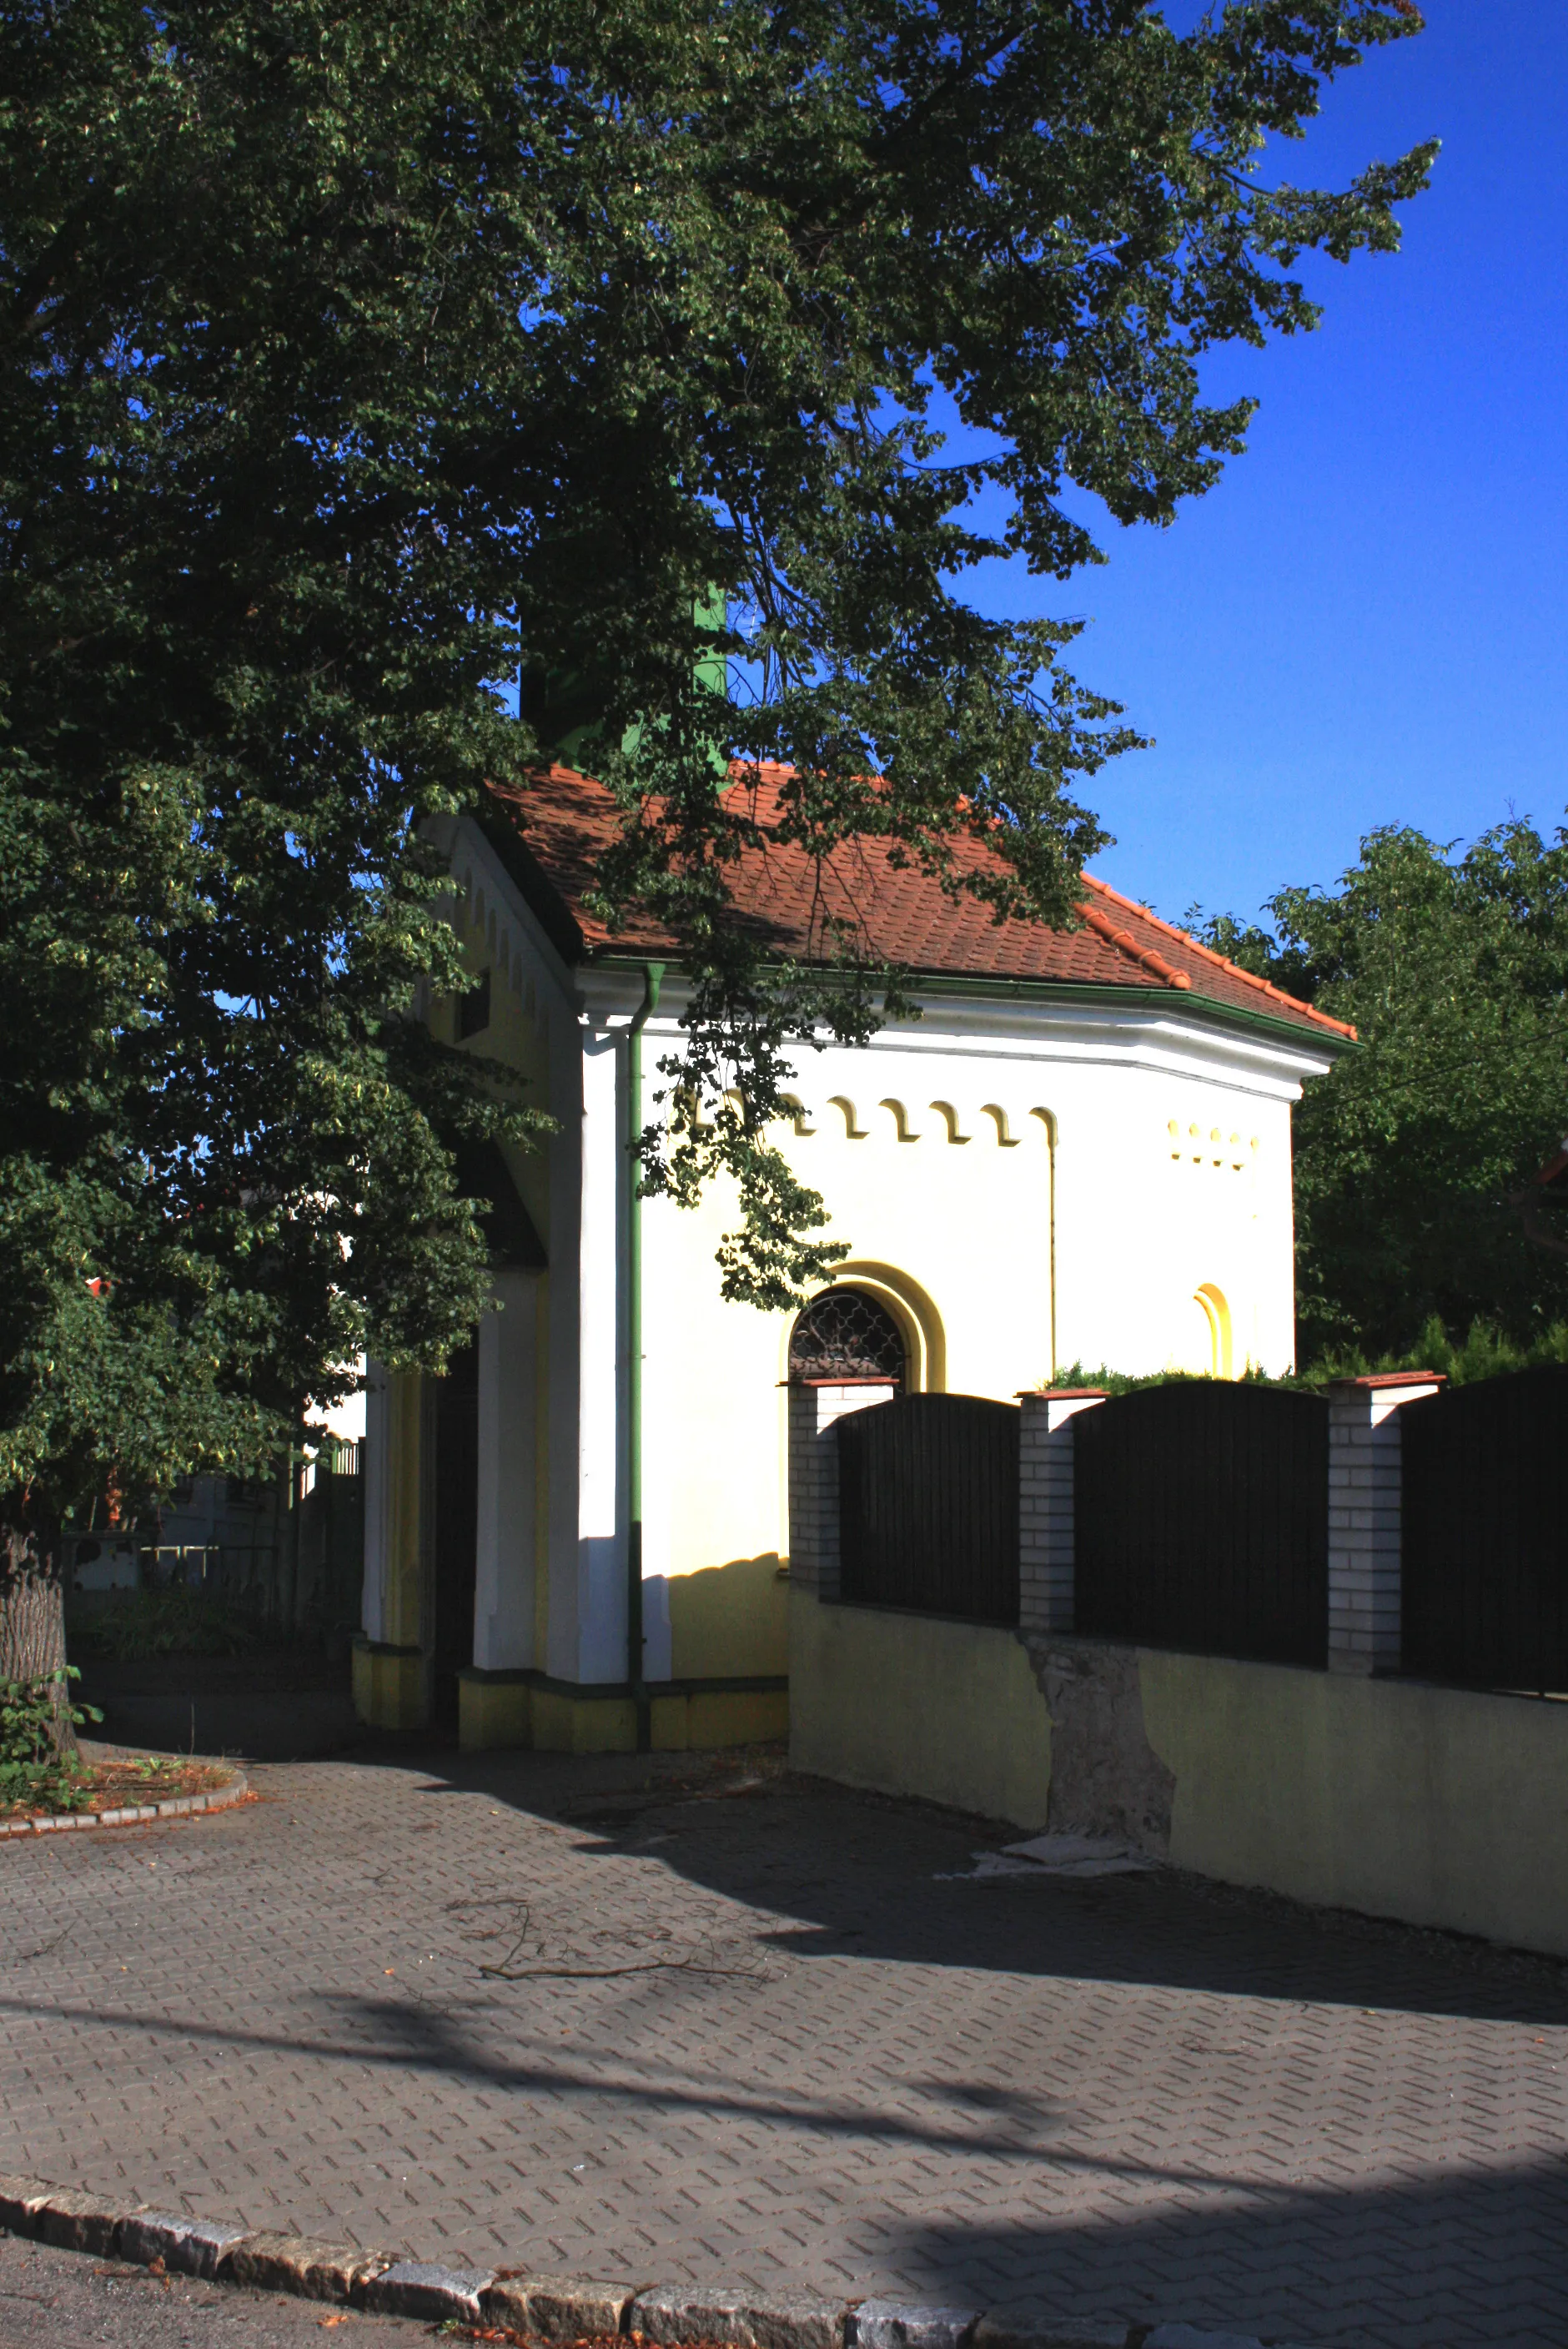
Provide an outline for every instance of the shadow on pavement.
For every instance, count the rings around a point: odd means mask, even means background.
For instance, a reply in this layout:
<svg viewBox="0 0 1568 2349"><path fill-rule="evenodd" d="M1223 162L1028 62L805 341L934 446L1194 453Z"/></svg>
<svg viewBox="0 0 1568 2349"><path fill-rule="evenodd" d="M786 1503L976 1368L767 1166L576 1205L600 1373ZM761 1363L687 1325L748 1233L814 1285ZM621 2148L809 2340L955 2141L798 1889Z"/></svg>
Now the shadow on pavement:
<svg viewBox="0 0 1568 2349"><path fill-rule="evenodd" d="M788 1774L781 1749L745 1749L723 1754L564 1756L529 1753L462 1755L385 1741L351 1758L421 1773L420 1802L468 1790L578 1828L605 1853L646 1852L693 1884L775 1913L779 1925L761 1939L799 1957L848 1955L1299 2002L1542 2023L1568 2023L1568 1963L1446 1933L1305 1906L1266 1892L1219 1884L1175 1870L1089 1880L958 1879L976 1850L1007 1842L1017 1830L916 1802L882 1797Z"/></svg>
<svg viewBox="0 0 1568 2349"><path fill-rule="evenodd" d="M353 1710L347 1661L328 1660L319 1649L253 1650L234 1658L169 1655L130 1661L85 1656L78 1692L81 1701L102 1708L105 1717L99 1734L116 1743L163 1751L229 1755L268 1763L322 1758L351 1751L366 1736Z"/></svg>
<svg viewBox="0 0 1568 2349"><path fill-rule="evenodd" d="M1568 2330L1568 2293L1548 2248L1568 2223L1568 2179L1560 2165L1535 2160L1487 2174L1471 2167L1450 2178L1269 2189L1211 2181L1210 2208L1068 2214L1047 2227L911 2223L894 2257L930 2290L953 2293L955 2281L1019 2277L1019 2301L1045 2301L1059 2319L1079 2321L1111 2311L1124 2322L1174 2323L1268 2341L1346 2349L1448 2349L1448 2344L1493 2343L1497 2349L1560 2349Z"/></svg>

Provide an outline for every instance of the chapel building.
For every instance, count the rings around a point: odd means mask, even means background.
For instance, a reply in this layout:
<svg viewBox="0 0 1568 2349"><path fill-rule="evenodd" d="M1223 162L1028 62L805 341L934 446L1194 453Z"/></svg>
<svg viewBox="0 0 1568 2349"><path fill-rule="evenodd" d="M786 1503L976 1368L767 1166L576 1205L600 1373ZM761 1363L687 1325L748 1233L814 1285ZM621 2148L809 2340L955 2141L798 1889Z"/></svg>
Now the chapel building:
<svg viewBox="0 0 1568 2349"><path fill-rule="evenodd" d="M1353 1032L1233 965L1088 875L1080 930L1006 922L862 843L816 867L768 833L780 772L765 767L731 780L762 828L731 878L738 910L784 953L809 959L827 914L852 919L867 950L913 970L922 1017L885 1027L866 1048L798 1051L795 1114L776 1138L801 1181L820 1194L851 1255L802 1313L772 1315L722 1299L716 1250L739 1213L721 1185L694 1210L636 1196L629 1140L653 1115L659 1060L678 1050L685 991L676 941L635 918L613 936L584 904L617 817L603 786L562 767L446 827L453 910L472 983L429 1012L438 1035L521 1073L559 1132L537 1150L478 1152L460 1170L466 1190L489 1197L496 1304L446 1380L368 1372L365 1610L354 1682L362 1717L389 1728L448 1720L465 1743L586 1750L724 1744L785 1733L789 1665L788 1393L790 1381L835 1379L1009 1400L1077 1365L1238 1375L1290 1369L1294 1342L1291 1109L1306 1077L1325 1071Z"/></svg>

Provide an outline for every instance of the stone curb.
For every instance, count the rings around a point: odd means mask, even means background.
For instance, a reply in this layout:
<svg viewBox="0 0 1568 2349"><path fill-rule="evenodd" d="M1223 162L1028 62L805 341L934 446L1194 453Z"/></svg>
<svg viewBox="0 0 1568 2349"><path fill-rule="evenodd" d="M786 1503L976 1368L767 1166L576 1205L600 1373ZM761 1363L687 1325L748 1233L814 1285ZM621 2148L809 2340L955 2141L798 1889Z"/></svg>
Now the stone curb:
<svg viewBox="0 0 1568 2349"><path fill-rule="evenodd" d="M656 2286L494 2269L457 2269L343 2244L170 2214L26 2178L0 2175L0 2230L63 2248L225 2282L346 2303L377 2313L501 2329L558 2343L622 2334L655 2349L694 2349L696 2343L730 2344L730 2349L1266 2349L1258 2337L1192 2327L1185 2323L1056 2318L1038 2306L984 2310L786 2295L773 2302L743 2288Z"/></svg>
<svg viewBox="0 0 1568 2349"><path fill-rule="evenodd" d="M0 1839L84 1829L114 1827L225 1809L241 1800L250 1791L245 1772L235 1768L228 1784L203 1795L169 1798L150 1805L120 1807L96 1813L75 1813L0 1823Z"/></svg>

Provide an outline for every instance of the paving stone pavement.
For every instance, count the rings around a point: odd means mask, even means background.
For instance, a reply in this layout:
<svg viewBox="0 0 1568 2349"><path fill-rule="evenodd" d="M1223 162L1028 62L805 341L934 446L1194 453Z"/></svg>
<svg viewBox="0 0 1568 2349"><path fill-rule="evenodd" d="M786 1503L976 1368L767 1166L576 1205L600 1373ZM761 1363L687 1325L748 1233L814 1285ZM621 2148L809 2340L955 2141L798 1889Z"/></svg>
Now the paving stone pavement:
<svg viewBox="0 0 1568 2349"><path fill-rule="evenodd" d="M191 2210L470 2263L490 2261L651 2282L737 2282L993 2305L1040 2298L1064 2314L1181 2320L1279 2339L1415 2349L1568 2343L1568 1968L1446 1938L1312 1912L1171 1873L1086 1881L944 1880L983 1840L972 1821L789 1778L758 1757L467 1757L368 1749L357 1758L255 1769L259 1800L215 1817L0 1847L0 2167Z"/></svg>

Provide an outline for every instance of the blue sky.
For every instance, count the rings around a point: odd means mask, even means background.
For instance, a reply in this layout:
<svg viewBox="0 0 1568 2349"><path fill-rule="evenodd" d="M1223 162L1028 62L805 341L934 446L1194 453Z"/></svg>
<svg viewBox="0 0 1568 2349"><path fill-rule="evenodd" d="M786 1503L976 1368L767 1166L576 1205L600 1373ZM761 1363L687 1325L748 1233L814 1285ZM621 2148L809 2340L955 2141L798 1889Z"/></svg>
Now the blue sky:
<svg viewBox="0 0 1568 2349"><path fill-rule="evenodd" d="M1444 141L1429 191L1405 209L1402 254L1305 270L1326 315L1316 333L1209 363L1210 396L1260 398L1247 453L1166 532L1108 530L1109 564L1063 585L1010 569L986 583L987 607L1088 619L1069 662L1085 682L1115 695L1157 747L1114 762L1086 792L1119 841L1093 869L1174 919L1194 902L1250 916L1283 883L1332 883L1373 824L1407 822L1439 838L1470 838L1514 812L1554 831L1568 801L1568 11L1556 0L1423 0L1427 32L1369 58L1332 89L1305 142L1281 150L1283 177L1323 185L1434 134Z"/></svg>

